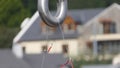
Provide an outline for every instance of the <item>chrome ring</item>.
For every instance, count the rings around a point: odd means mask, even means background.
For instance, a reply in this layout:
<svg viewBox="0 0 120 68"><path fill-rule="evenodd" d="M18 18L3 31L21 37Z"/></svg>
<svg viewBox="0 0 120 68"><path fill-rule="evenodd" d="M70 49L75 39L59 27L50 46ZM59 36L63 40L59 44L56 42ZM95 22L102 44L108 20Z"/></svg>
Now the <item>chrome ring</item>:
<svg viewBox="0 0 120 68"><path fill-rule="evenodd" d="M38 0L38 10L40 15L42 19L47 25L52 27L57 26L59 25L57 24L62 24L67 14L67 0L58 0L57 8L57 12L54 17L53 15L52 15L49 10L48 5L49 0Z"/></svg>

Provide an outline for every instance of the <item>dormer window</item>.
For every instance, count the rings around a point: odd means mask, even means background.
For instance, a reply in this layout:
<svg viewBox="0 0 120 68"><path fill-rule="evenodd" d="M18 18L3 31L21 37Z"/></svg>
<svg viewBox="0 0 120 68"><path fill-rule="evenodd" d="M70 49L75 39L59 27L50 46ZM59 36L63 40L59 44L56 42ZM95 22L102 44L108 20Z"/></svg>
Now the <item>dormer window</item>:
<svg viewBox="0 0 120 68"><path fill-rule="evenodd" d="M75 30L74 27L75 29L75 24L68 24L68 30Z"/></svg>
<svg viewBox="0 0 120 68"><path fill-rule="evenodd" d="M63 26L63 29L64 33L74 33L76 30L76 24L74 20L69 16L67 16L62 26Z"/></svg>
<svg viewBox="0 0 120 68"><path fill-rule="evenodd" d="M56 30L56 28L55 27L51 27L47 26L44 22L41 22L41 26L40 24L41 28L42 35L43 34L47 34L50 33L48 34L53 34ZM49 33L47 33L47 32L48 32Z"/></svg>
<svg viewBox="0 0 120 68"><path fill-rule="evenodd" d="M40 22L41 32L42 34L46 34L47 27L45 23L44 22Z"/></svg>
<svg viewBox="0 0 120 68"><path fill-rule="evenodd" d="M114 22L110 19L102 19L101 22L103 26L103 33L105 34L116 33L116 26L115 22Z"/></svg>
<svg viewBox="0 0 120 68"><path fill-rule="evenodd" d="M112 22L110 25L110 29L111 33L116 33L116 26L115 22Z"/></svg>

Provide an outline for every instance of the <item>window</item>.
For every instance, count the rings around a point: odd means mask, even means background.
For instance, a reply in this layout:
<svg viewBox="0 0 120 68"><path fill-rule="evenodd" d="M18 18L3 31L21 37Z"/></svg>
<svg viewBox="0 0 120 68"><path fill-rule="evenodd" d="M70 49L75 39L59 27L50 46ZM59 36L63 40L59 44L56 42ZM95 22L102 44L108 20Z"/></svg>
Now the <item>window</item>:
<svg viewBox="0 0 120 68"><path fill-rule="evenodd" d="M40 23L41 31L44 35L45 34L49 33L50 34L54 34L52 33L56 32L56 27L51 27L47 26L44 22L40 22L41 24Z"/></svg>
<svg viewBox="0 0 120 68"><path fill-rule="evenodd" d="M74 33L76 30L76 25L73 23L69 24L64 24L63 27L63 31L66 33Z"/></svg>
<svg viewBox="0 0 120 68"><path fill-rule="evenodd" d="M40 28L42 33L45 34L46 32L46 25L43 21L41 22L40 23Z"/></svg>
<svg viewBox="0 0 120 68"><path fill-rule="evenodd" d="M75 30L76 32L76 23L72 17L71 16L67 16L63 24L63 31L66 33L74 33Z"/></svg>
<svg viewBox="0 0 120 68"><path fill-rule="evenodd" d="M110 32L112 33L116 33L116 24L114 22L110 24Z"/></svg>
<svg viewBox="0 0 120 68"><path fill-rule="evenodd" d="M47 45L43 46L42 47L42 52L46 52L47 50Z"/></svg>
<svg viewBox="0 0 120 68"><path fill-rule="evenodd" d="M104 34L115 33L116 33L116 24L113 22L104 22L103 24L103 28Z"/></svg>
<svg viewBox="0 0 120 68"><path fill-rule="evenodd" d="M72 24L68 24L68 30L76 30L75 27L76 29L75 24L71 23Z"/></svg>
<svg viewBox="0 0 120 68"><path fill-rule="evenodd" d="M73 29L72 24L68 24L68 29L71 30Z"/></svg>
<svg viewBox="0 0 120 68"><path fill-rule="evenodd" d="M25 53L26 49L25 47L22 47L23 53Z"/></svg>
<svg viewBox="0 0 120 68"><path fill-rule="evenodd" d="M62 48L63 53L66 54L68 53L68 45L63 45Z"/></svg>
<svg viewBox="0 0 120 68"><path fill-rule="evenodd" d="M67 24L63 24L62 27L64 32L68 32L68 28Z"/></svg>
<svg viewBox="0 0 120 68"><path fill-rule="evenodd" d="M50 34L52 34L56 32L56 27L47 27L47 30L46 31Z"/></svg>
<svg viewBox="0 0 120 68"><path fill-rule="evenodd" d="M98 42L98 50L99 54L106 54L110 53L109 48L110 44L109 46L108 42L102 41L103 42Z"/></svg>
<svg viewBox="0 0 120 68"><path fill-rule="evenodd" d="M100 41L98 42L99 54L107 54L105 53L110 54L119 54L120 53L119 49L120 51L120 41L116 41L118 40L114 41Z"/></svg>

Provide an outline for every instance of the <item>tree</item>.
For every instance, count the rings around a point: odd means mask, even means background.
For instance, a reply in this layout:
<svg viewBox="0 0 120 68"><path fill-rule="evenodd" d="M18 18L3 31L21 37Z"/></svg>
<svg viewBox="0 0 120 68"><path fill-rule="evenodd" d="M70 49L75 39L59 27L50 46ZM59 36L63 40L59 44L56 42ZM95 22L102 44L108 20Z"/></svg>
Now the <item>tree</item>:
<svg viewBox="0 0 120 68"><path fill-rule="evenodd" d="M17 28L10 28L2 26L0 26L0 30L1 28L0 33L0 48L11 48L12 46L13 39L18 32L20 30Z"/></svg>
<svg viewBox="0 0 120 68"><path fill-rule="evenodd" d="M30 16L30 12L26 9L24 7L21 1L22 0L11 0L13 1L9 0L0 0L0 25L6 25L4 26L14 27L19 26L23 19L26 17Z"/></svg>

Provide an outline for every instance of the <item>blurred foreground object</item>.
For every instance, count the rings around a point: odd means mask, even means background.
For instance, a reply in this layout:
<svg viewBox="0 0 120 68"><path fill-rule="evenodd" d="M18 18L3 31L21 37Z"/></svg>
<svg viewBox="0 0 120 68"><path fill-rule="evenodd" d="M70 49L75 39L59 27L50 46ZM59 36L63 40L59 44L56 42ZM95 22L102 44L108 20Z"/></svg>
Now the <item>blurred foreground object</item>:
<svg viewBox="0 0 120 68"><path fill-rule="evenodd" d="M48 6L48 2L50 1L46 0L38 0L38 10L41 17L46 24L50 26L57 26L58 24L62 24L65 18L66 18L67 10L67 0L58 0L57 7L58 7L57 10L58 8L56 15L54 16L53 17L49 10Z"/></svg>
<svg viewBox="0 0 120 68"><path fill-rule="evenodd" d="M120 68L120 54L116 56L113 58L112 64L117 68Z"/></svg>

